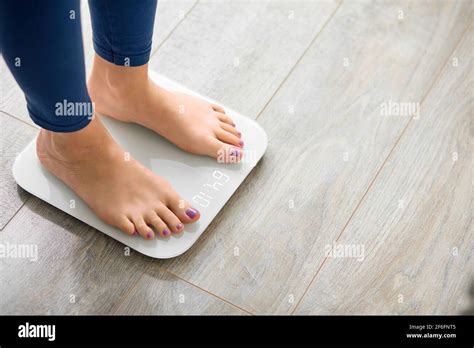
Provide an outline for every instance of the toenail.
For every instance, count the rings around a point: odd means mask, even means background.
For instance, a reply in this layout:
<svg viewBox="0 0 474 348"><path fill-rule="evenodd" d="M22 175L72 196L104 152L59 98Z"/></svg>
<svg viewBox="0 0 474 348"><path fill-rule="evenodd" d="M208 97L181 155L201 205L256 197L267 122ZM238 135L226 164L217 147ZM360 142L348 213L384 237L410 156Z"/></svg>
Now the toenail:
<svg viewBox="0 0 474 348"><path fill-rule="evenodd" d="M236 126L235 123L232 123L232 126L235 127Z"/></svg>
<svg viewBox="0 0 474 348"><path fill-rule="evenodd" d="M239 141L239 145L243 147L244 143L243 141Z"/></svg>
<svg viewBox="0 0 474 348"><path fill-rule="evenodd" d="M147 234L147 238L150 239L151 239L152 235L151 232L148 232Z"/></svg>
<svg viewBox="0 0 474 348"><path fill-rule="evenodd" d="M162 231L162 233L164 236L168 236L170 233L171 232L167 229L166 229Z"/></svg>
<svg viewBox="0 0 474 348"><path fill-rule="evenodd" d="M180 230L185 226L181 223L178 223L176 226L177 229Z"/></svg>
<svg viewBox="0 0 474 348"><path fill-rule="evenodd" d="M237 132L239 138L240 136L241 138L241 132Z"/></svg>
<svg viewBox="0 0 474 348"><path fill-rule="evenodd" d="M139 232L135 231L134 230L133 235L137 235L138 233Z"/></svg>
<svg viewBox="0 0 474 348"><path fill-rule="evenodd" d="M197 214L198 213L197 210L196 210L192 208L189 208L186 210L186 214L189 218L193 219Z"/></svg>
<svg viewBox="0 0 474 348"><path fill-rule="evenodd" d="M237 149L233 149L230 151L230 155L232 156L236 156L237 158L240 154L240 151Z"/></svg>

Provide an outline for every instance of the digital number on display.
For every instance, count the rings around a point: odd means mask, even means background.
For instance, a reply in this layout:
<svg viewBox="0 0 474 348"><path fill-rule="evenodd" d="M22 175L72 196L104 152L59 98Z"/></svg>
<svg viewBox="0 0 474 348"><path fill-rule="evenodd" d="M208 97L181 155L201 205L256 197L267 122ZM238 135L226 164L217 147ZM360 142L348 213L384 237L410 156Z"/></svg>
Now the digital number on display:
<svg viewBox="0 0 474 348"><path fill-rule="evenodd" d="M212 174L213 180L209 183L203 184L202 189L197 194L193 196L192 201L197 204L204 208L209 207L215 194L217 192L219 192L222 187L230 180L229 176L218 170L214 170Z"/></svg>

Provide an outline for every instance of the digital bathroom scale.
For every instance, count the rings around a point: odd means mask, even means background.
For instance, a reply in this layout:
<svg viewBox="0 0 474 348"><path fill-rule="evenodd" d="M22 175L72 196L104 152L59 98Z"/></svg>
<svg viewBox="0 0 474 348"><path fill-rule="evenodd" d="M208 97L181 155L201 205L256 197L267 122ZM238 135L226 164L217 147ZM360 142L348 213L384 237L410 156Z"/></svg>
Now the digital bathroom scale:
<svg viewBox="0 0 474 348"><path fill-rule="evenodd" d="M148 256L162 259L175 257L187 251L197 240L264 154L267 146L267 137L265 131L254 121L224 107L227 114L231 116L238 129L242 132L245 145L243 150L244 156L241 163L228 164L218 163L215 159L189 154L181 150L154 132L138 125L120 122L107 117L101 117L104 123L114 138L130 155L156 173L167 179L178 193L200 211L201 217L198 222L185 225L184 232L164 238L157 235L154 240L146 240L139 236L130 236L100 220L77 195L58 179L49 173L40 163L37 157L35 147L35 139L16 157L13 167L13 176L18 185L30 193L135 250ZM150 77L161 87L194 95L213 103L219 104L194 92L160 75L150 71Z"/></svg>

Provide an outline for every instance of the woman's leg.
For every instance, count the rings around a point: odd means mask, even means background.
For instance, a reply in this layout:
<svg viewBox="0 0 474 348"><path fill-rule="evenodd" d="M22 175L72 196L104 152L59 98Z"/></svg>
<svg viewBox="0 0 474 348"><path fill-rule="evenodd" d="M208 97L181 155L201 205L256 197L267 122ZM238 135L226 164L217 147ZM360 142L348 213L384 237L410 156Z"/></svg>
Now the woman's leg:
<svg viewBox="0 0 474 348"><path fill-rule="evenodd" d="M83 199L99 218L129 234L139 233L143 238L152 239L157 233L163 236L182 231L184 223L191 223L199 219L199 213L179 197L166 180L156 175L127 155L109 134L98 117L89 117L91 112L82 105L90 102L85 83L83 54L78 0L37 0L33 1L1 0L0 23L1 47L4 58L26 96L29 111L34 121L43 128L37 137L37 155L44 167L61 180ZM69 109L69 102L76 103Z"/></svg>
<svg viewBox="0 0 474 348"><path fill-rule="evenodd" d="M1 0L0 23L2 27L1 50L6 63L25 95L29 113L33 121L42 128L56 132L69 132L76 131L88 125L93 114L93 110L87 90L85 75L84 58L81 29L79 0L71 1L63 1L47 0L35 1Z"/></svg>
<svg viewBox="0 0 474 348"><path fill-rule="evenodd" d="M89 91L98 113L107 115L122 121L137 123L153 130L184 150L195 154L211 156L223 162L235 162L240 160L244 143L232 120L221 107L184 94L171 92L159 87L148 78L148 60L150 56L156 0L137 1L131 0L89 0L93 29L94 46L96 53L92 73L88 83Z"/></svg>
<svg viewBox="0 0 474 348"><path fill-rule="evenodd" d="M93 30L93 38L94 48L98 55L110 62L117 65L134 67L145 65L148 61L150 57L154 22L157 4L157 0L89 0L89 4L91 15Z"/></svg>

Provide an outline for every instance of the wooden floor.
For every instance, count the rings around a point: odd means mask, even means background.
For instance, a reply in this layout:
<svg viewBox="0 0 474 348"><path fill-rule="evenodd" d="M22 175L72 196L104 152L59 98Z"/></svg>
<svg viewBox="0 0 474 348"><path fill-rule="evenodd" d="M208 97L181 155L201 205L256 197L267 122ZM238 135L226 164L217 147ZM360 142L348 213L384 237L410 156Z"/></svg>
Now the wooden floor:
<svg viewBox="0 0 474 348"><path fill-rule="evenodd" d="M10 171L14 158L39 130L28 117L23 96L1 61L0 140L0 244L33 244L38 246L38 262L22 258L0 258L0 314L453 314L474 312L473 143L473 0L371 1L358 0L298 1L188 1L160 0L156 22L153 53L150 65L155 70L254 119L266 129L270 143L266 155L191 250L176 259L161 261L125 251L123 245L23 191L14 182ZM83 3L84 35L88 69L92 58L91 32L87 4ZM403 106L415 106L409 113Z"/></svg>

